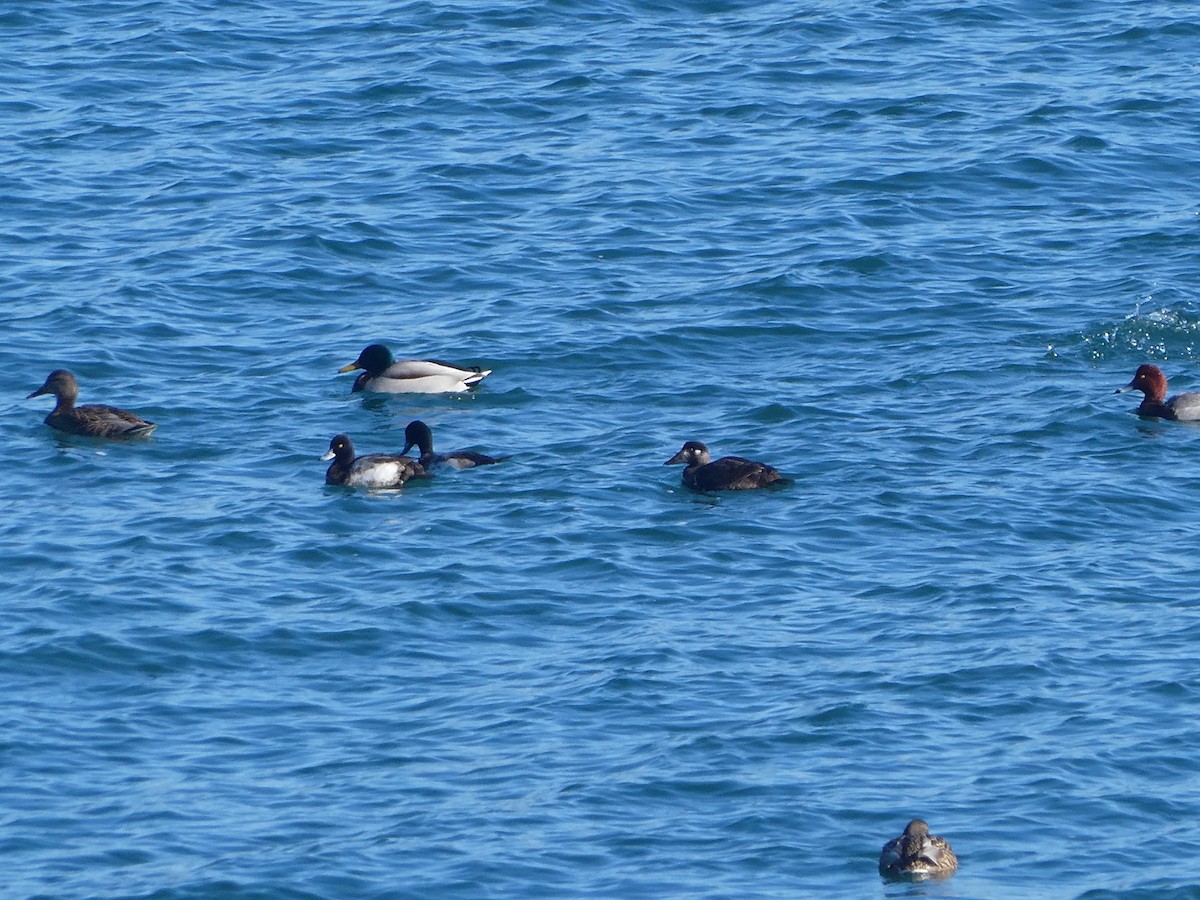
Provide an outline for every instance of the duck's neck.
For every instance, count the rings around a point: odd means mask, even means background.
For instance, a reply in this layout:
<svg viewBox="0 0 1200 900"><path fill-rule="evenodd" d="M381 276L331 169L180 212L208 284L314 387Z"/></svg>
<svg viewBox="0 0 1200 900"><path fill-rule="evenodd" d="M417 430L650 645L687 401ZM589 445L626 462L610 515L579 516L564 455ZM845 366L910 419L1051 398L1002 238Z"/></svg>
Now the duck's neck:
<svg viewBox="0 0 1200 900"><path fill-rule="evenodd" d="M434 457L432 436L430 432L426 432L416 435L412 443L416 445L419 451L421 460L427 457Z"/></svg>
<svg viewBox="0 0 1200 900"><path fill-rule="evenodd" d="M355 459L354 452L343 447L336 454L333 460L327 470L327 481L333 483L341 481L349 471Z"/></svg>
<svg viewBox="0 0 1200 900"><path fill-rule="evenodd" d="M926 840L925 836L915 833L910 833L906 832L901 840L900 849L902 857L909 860L914 860L920 858L924 851Z"/></svg>

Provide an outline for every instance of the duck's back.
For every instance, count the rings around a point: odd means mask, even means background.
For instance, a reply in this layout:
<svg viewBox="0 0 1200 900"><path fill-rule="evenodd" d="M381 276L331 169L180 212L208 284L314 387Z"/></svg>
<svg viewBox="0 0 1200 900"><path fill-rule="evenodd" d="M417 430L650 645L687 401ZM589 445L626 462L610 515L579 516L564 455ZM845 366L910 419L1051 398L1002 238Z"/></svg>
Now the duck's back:
<svg viewBox="0 0 1200 900"><path fill-rule="evenodd" d="M934 835L928 835L922 842L919 852L906 854L903 836L891 840L884 846L879 863L880 872L885 875L896 876L916 876L949 875L957 869L957 859L953 850L944 838Z"/></svg>
<svg viewBox="0 0 1200 900"><path fill-rule="evenodd" d="M491 372L474 367L462 367L437 360L398 360L378 374L372 375L364 372L355 382L352 391L368 390L385 393L437 393L466 391L477 384Z"/></svg>
<svg viewBox="0 0 1200 900"><path fill-rule="evenodd" d="M727 490L742 490L760 488L776 484L785 484L790 481L778 470L767 464L739 457L724 457L715 461L685 471L683 476L686 484L695 490L702 491Z"/></svg>
<svg viewBox="0 0 1200 900"><path fill-rule="evenodd" d="M1200 421L1200 393L1194 392L1180 393L1173 397L1163 405L1170 414L1166 417L1181 421Z"/></svg>
<svg viewBox="0 0 1200 900"><path fill-rule="evenodd" d="M157 426L128 411L106 405L90 404L76 407L64 412L51 412L45 419L46 424L63 432L85 436L98 437L136 437L150 434Z"/></svg>
<svg viewBox="0 0 1200 900"><path fill-rule="evenodd" d="M344 479L337 483L360 487L377 488L398 486L423 473L422 467L414 460L405 456L381 454L372 454L356 458L345 472Z"/></svg>
<svg viewBox="0 0 1200 900"><path fill-rule="evenodd" d="M460 450L442 454L433 453L421 455L421 463L427 468L434 466L444 466L457 469L465 469L480 466L496 464L502 460L478 452L467 450Z"/></svg>

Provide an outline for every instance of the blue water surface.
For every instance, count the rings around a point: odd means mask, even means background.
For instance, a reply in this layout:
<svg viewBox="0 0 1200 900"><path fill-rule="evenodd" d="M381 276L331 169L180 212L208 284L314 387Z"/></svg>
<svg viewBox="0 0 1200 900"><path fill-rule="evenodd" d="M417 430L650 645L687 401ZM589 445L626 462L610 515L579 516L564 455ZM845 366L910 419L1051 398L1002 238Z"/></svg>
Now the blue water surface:
<svg viewBox="0 0 1200 900"><path fill-rule="evenodd" d="M6 896L60 898L713 897L1200 898L1198 429L1134 416L1135 398L1112 395L1144 361L1161 364L1177 391L1200 387L1199 24L1192 4L921 0L854 4L693 0L399 2L226 0L30 1L0 10L0 155L1 404L7 431L0 550L5 615L0 630L0 848ZM417 417L432 425L439 450L471 447L513 459L391 492L326 487L320 455L339 431L365 453L401 450L404 425ZM403 356L434 357L495 370L471 395L354 395L339 368L376 340ZM22 399L59 366L79 376L83 402L116 403L160 424L151 439L116 444L60 435L41 424L51 401ZM776 464L797 482L780 491L695 496L663 462L687 439ZM879 848L916 815L954 843L961 869L948 881L889 885L875 871Z"/></svg>

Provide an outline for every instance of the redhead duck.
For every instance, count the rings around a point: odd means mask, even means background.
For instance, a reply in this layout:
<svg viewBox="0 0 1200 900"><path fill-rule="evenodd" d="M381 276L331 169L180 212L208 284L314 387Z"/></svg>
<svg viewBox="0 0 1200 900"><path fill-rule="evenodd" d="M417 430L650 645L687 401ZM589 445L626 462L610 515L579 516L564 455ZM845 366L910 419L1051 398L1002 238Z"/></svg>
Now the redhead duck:
<svg viewBox="0 0 1200 900"><path fill-rule="evenodd" d="M63 432L92 437L115 438L140 437L148 435L156 428L156 424L145 420L131 412L110 406L95 404L75 406L79 391L77 380L69 371L60 369L51 372L42 386L27 396L27 400L44 394L53 394L57 402L55 407L45 418L45 424Z"/></svg>
<svg viewBox="0 0 1200 900"><path fill-rule="evenodd" d="M408 424L405 430L406 443L402 453L407 454L414 445L420 450L419 462L427 470L438 465L443 465L461 469L493 464L500 462L503 458L496 458L472 451L462 450L445 453L433 453L433 439L431 429L422 421L416 420Z"/></svg>
<svg viewBox="0 0 1200 900"><path fill-rule="evenodd" d="M792 483L779 470L766 464L739 457L726 457L710 462L710 454L705 444L697 441L688 441L666 464L686 464L681 478L684 485L695 491L740 490L760 488L775 485L784 485Z"/></svg>
<svg viewBox="0 0 1200 900"><path fill-rule="evenodd" d="M1142 364L1137 370L1129 385L1116 389L1115 394L1138 390L1144 393L1144 398L1137 409L1137 415L1145 417L1158 417L1171 420L1188 421L1200 421L1200 393L1191 392L1178 394L1167 401L1167 378L1159 367L1152 364Z"/></svg>
<svg viewBox="0 0 1200 900"><path fill-rule="evenodd" d="M333 460L326 472L326 484L357 487L378 488L399 487L411 479L425 477L425 470L416 460L402 455L380 454L357 456L349 436L339 433L331 439L328 451L320 458L324 461Z"/></svg>
<svg viewBox="0 0 1200 900"><path fill-rule="evenodd" d="M366 346L355 361L338 370L343 373L359 369L364 370L353 382L352 392L369 391L388 393L441 393L466 391L478 385L491 371L473 367L462 367L435 360L395 360L387 347L379 343Z"/></svg>
<svg viewBox="0 0 1200 900"><path fill-rule="evenodd" d="M929 833L927 822L921 819L913 819L908 823L903 834L887 842L883 847L879 861L879 872L885 877L896 878L921 879L935 877L946 877L954 873L957 867L957 858L948 841L941 837Z"/></svg>

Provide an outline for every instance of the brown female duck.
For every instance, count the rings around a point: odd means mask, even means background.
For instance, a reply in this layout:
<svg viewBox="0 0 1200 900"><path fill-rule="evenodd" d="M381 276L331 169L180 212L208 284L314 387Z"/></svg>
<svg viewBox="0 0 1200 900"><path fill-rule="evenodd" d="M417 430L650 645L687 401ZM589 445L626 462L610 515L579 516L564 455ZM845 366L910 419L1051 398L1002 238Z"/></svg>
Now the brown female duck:
<svg viewBox="0 0 1200 900"><path fill-rule="evenodd" d="M901 835L887 842L882 850L879 862L879 872L886 877L913 880L937 877L946 877L954 873L957 867L957 858L948 841L941 837L929 833L927 823L921 819L912 819Z"/></svg>
<svg viewBox="0 0 1200 900"><path fill-rule="evenodd" d="M51 372L42 386L27 396L28 399L47 394L53 394L57 401L55 408L45 418L45 423L53 428L68 433L92 437L115 438L139 437L149 435L156 427L155 423L149 422L130 412L111 406L95 404L76 406L79 390L75 377L67 370L60 369Z"/></svg>

